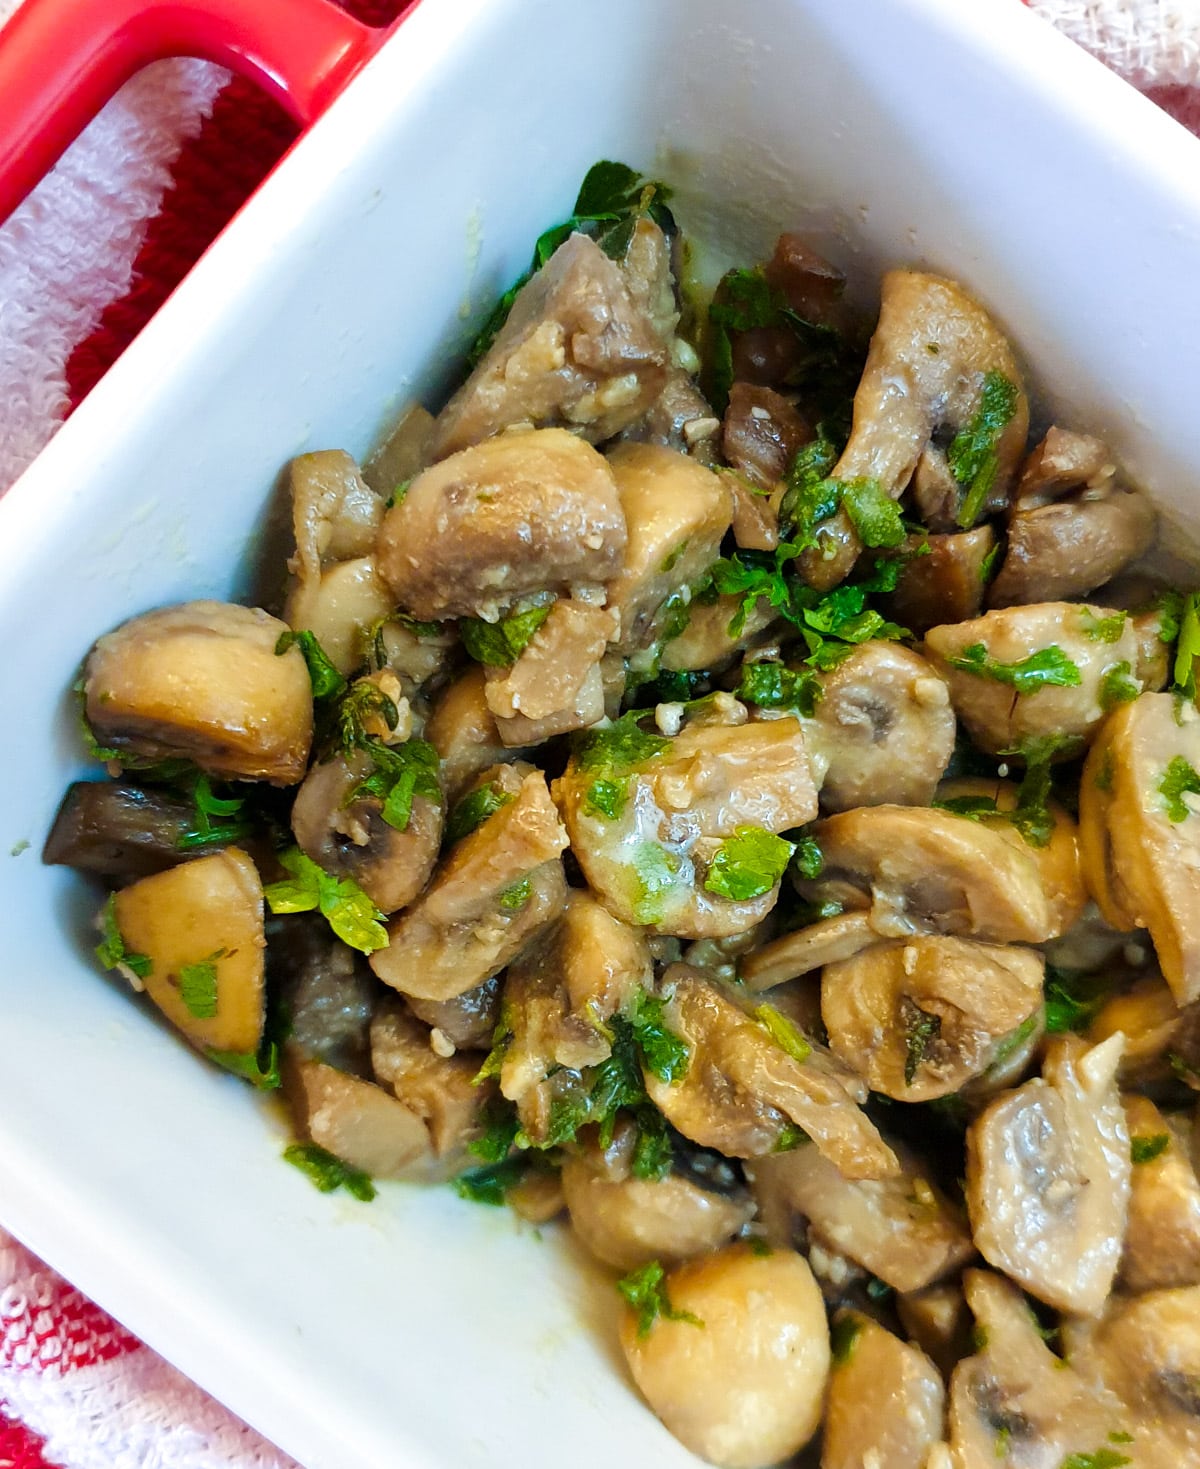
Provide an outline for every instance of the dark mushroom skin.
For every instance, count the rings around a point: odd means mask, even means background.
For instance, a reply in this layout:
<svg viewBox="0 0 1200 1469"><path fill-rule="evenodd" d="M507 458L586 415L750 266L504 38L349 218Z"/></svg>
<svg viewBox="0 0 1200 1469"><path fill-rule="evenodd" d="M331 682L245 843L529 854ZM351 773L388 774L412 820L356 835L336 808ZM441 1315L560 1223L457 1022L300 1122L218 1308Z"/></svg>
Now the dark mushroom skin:
<svg viewBox="0 0 1200 1469"><path fill-rule="evenodd" d="M212 601L199 601L160 609L139 616L98 640L88 658L84 674L85 713L99 743L141 760L189 759L208 773L234 779L261 780L282 786L297 784L304 776L312 737L312 695L307 666L297 645L275 652L288 626L260 609Z"/></svg>
<svg viewBox="0 0 1200 1469"><path fill-rule="evenodd" d="M289 1020L288 1044L308 1059L323 1061L337 1070L371 1080L369 1025L380 991L362 956L335 938L323 919L289 917L286 921L277 919L268 921L267 982Z"/></svg>
<svg viewBox="0 0 1200 1469"><path fill-rule="evenodd" d="M903 548L913 554L901 571L894 591L885 601L889 616L919 638L933 626L976 618L982 611L987 585L987 561L997 543L994 529L986 523L967 531L910 538Z"/></svg>
<svg viewBox="0 0 1200 1469"><path fill-rule="evenodd" d="M753 485L763 490L772 490L783 478L796 453L813 438L813 431L789 399L767 387L736 381L732 386L722 428L722 450L729 465Z"/></svg>
<svg viewBox="0 0 1200 1469"><path fill-rule="evenodd" d="M446 1000L432 1000L408 995L407 1000L410 1010L434 1030L438 1030L456 1049L486 1051L490 1048L500 1016L502 1001L502 978L496 975L470 990Z"/></svg>
<svg viewBox="0 0 1200 1469"><path fill-rule="evenodd" d="M43 861L52 865L65 865L103 877L118 885L170 868L196 854L196 846L180 847L184 838L196 828L195 808L156 789L109 781L75 781L67 791L43 849Z"/></svg>

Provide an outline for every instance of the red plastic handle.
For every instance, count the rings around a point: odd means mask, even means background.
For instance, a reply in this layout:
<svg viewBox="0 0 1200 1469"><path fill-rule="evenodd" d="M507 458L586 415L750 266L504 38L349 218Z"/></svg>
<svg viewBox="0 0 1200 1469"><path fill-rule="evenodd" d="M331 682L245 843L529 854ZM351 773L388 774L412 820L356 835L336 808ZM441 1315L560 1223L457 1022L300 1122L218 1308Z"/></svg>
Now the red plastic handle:
<svg viewBox="0 0 1200 1469"><path fill-rule="evenodd" d="M261 85L304 126L313 122L387 37L390 31L365 26L326 0L25 0L0 34L0 222L11 213L124 81L149 62L169 56L193 56L222 63Z"/></svg>

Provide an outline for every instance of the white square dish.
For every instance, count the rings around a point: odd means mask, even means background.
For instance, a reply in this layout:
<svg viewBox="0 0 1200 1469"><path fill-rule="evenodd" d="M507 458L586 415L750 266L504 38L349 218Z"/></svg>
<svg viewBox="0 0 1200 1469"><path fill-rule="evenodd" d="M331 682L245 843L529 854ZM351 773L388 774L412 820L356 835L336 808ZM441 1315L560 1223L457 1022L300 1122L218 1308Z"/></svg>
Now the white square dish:
<svg viewBox="0 0 1200 1469"><path fill-rule="evenodd" d="M39 866L38 852L64 786L83 769L68 685L91 640L133 613L174 600L244 592L280 465L301 450L339 444L360 456L403 401L443 386L473 325L524 264L536 233L566 213L579 179L597 157L619 158L675 184L682 223L730 257L757 259L782 226L810 232L867 290L887 263L920 263L962 279L997 312L1053 412L1105 436L1190 542L1200 542L1200 417L1195 410L1200 144L1010 0L425 0L275 174L0 506L0 643L12 713L0 739L7 774L0 815L5 940L0 968L0 1215L16 1233L154 1346L311 1469L445 1469L521 1462L528 1469L695 1463L638 1401L615 1351L616 1294L567 1247L438 1190L385 1186L371 1207L321 1196L279 1160L281 1129L244 1086L203 1066L90 963L92 898L73 875Z"/></svg>

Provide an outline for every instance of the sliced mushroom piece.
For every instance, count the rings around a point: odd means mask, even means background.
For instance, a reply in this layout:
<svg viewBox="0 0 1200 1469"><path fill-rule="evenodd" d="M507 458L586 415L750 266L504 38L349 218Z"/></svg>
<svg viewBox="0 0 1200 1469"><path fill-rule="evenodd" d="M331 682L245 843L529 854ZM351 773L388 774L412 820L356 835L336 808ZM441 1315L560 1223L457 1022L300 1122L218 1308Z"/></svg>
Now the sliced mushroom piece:
<svg viewBox="0 0 1200 1469"><path fill-rule="evenodd" d="M639 1178L632 1168L636 1129L620 1125L609 1148L590 1143L563 1159L562 1184L572 1226L588 1250L602 1262L625 1273L656 1260L667 1266L718 1249L739 1233L753 1215L753 1200L728 1169L729 1185L721 1190L703 1186L696 1178L673 1170L660 1179Z"/></svg>
<svg viewBox="0 0 1200 1469"><path fill-rule="evenodd" d="M112 900L111 920L124 946L122 972L133 975L138 985L187 1040L204 1052L253 1057L260 1047L265 1016L263 889L256 869L249 857L236 846L145 878L119 891ZM142 964L134 968L129 956L141 957Z"/></svg>
<svg viewBox="0 0 1200 1469"><path fill-rule="evenodd" d="M385 498L392 497L431 462L435 419L422 405L413 403L403 411L394 425L364 463L362 471L363 479L377 494Z"/></svg>
<svg viewBox="0 0 1200 1469"><path fill-rule="evenodd" d="M1013 503L1016 511L1032 510L1051 503L1067 493L1081 489L1103 491L1109 488L1116 475L1117 466L1107 445L1097 438L1052 426L1041 441L1029 454L1022 465Z"/></svg>
<svg viewBox="0 0 1200 1469"><path fill-rule="evenodd" d="M472 665L446 688L436 700L425 728L425 736L438 752L441 765L441 778L449 800L455 801L480 774L501 761L515 760L531 752L526 748L507 748L501 738L496 720L487 703L485 673L480 665Z"/></svg>
<svg viewBox="0 0 1200 1469"><path fill-rule="evenodd" d="M369 556L384 514L384 501L366 484L354 459L343 450L328 450L301 455L291 461L290 473L296 553L289 565L303 583L316 582L325 563Z"/></svg>
<svg viewBox="0 0 1200 1469"><path fill-rule="evenodd" d="M1034 1029L1042 1001L1043 959L1033 951L1015 946L998 947L953 937L933 936L876 945L848 959L826 965L822 974L822 1014L832 1051L865 1078L871 1089L905 1102L923 1102L955 1093L995 1063L1023 1024Z"/></svg>
<svg viewBox="0 0 1200 1469"><path fill-rule="evenodd" d="M730 666L744 651L764 643L771 629L778 628L780 620L776 612L765 599L758 599L735 633L729 630L740 612L742 600L739 595L718 596L713 602L693 601L690 605L687 625L678 635L663 644L661 666L667 670L719 672Z"/></svg>
<svg viewBox="0 0 1200 1469"><path fill-rule="evenodd" d="M558 964L561 980L572 1010L577 1014L590 1013L602 1022L619 1013L627 1013L642 993L649 991L653 978L653 966L644 933L615 919L589 892L573 891L569 894L556 935Z"/></svg>
<svg viewBox="0 0 1200 1469"><path fill-rule="evenodd" d="M507 319L481 361L438 416L432 451L435 460L478 443L514 424L570 428L592 442L605 441L636 420L651 405L665 383L668 356L654 323L634 300L620 268L587 235L572 234L517 295Z"/></svg>
<svg viewBox="0 0 1200 1469"><path fill-rule="evenodd" d="M335 564L296 584L289 596L284 610L285 620L293 629L312 631L336 669L345 676L362 666L367 657L368 633L392 612L394 604L391 593L377 574L374 557L369 555Z"/></svg>
<svg viewBox="0 0 1200 1469"><path fill-rule="evenodd" d="M790 1458L810 1440L819 1425L830 1356L828 1329L821 1295L806 1261L791 1249L762 1255L741 1242L674 1268L662 1283L673 1314L659 1317L643 1329L633 1308L624 1310L620 1339L634 1380L656 1414L687 1449L726 1469L755 1469Z"/></svg>
<svg viewBox="0 0 1200 1469"><path fill-rule="evenodd" d="M760 489L771 490L782 480L798 450L813 438L812 429L789 399L767 387L736 381L731 389L722 429L722 452L729 465Z"/></svg>
<svg viewBox="0 0 1200 1469"><path fill-rule="evenodd" d="M369 1027L380 988L361 956L333 936L324 920L315 915L275 920L270 931L266 956L268 985L288 1019L288 1045L305 1058L322 1061L340 1071L371 1079Z"/></svg>
<svg viewBox="0 0 1200 1469"><path fill-rule="evenodd" d="M478 1069L476 1058L466 1055L441 1056L432 1048L429 1029L416 1019L397 995L383 998L370 1023L371 1058L375 1081L391 1090L398 1100L425 1123L434 1152L440 1158L462 1159L468 1143L479 1133L478 1109L488 1096L490 1089L473 1085Z"/></svg>
<svg viewBox="0 0 1200 1469"><path fill-rule="evenodd" d="M990 607L1006 607L1038 600L1062 600L1085 596L1112 578L1147 551L1155 539L1157 518L1153 506L1143 495L1115 487L1103 493L1087 492L1079 499L1016 512L1009 522L1004 560L987 596Z"/></svg>
<svg viewBox="0 0 1200 1469"><path fill-rule="evenodd" d="M432 1000L409 996L407 1002L412 1012L458 1050L489 1050L501 1015L502 979L497 975L478 986L448 1000Z"/></svg>
<svg viewBox="0 0 1200 1469"><path fill-rule="evenodd" d="M976 1353L961 1360L950 1381L949 1424L955 1469L993 1469L998 1462L1036 1469L1060 1469L1073 1451L1090 1451L1129 1428L1129 1414L1116 1397L1093 1386L1076 1372L1071 1362L1055 1355L1041 1337L1036 1319L1014 1284L985 1270L968 1270L963 1277L967 1298L976 1320Z"/></svg>
<svg viewBox="0 0 1200 1469"><path fill-rule="evenodd" d="M159 790L108 780L73 782L68 788L43 849L43 861L50 865L65 865L121 883L168 869L196 855L197 848L190 843L184 848L179 844L197 828L194 807Z"/></svg>
<svg viewBox="0 0 1200 1469"><path fill-rule="evenodd" d="M997 609L968 622L932 627L926 636L925 648L948 679L956 713L980 748L993 754L1015 751L1025 742L1047 736L1090 738L1114 703L1142 690L1138 666L1140 643L1131 621L1112 609L1060 602Z"/></svg>
<svg viewBox="0 0 1200 1469"><path fill-rule="evenodd" d="M819 1043L805 1038L803 1061L787 1049L765 1028L709 983L680 965L667 971L663 983L669 999L663 1016L669 1028L687 1042L690 1058L686 1075L669 1083L647 1070L645 1081L648 1094L675 1128L696 1143L732 1156L763 1157L793 1136L797 1126L846 1178L885 1178L896 1170L895 1156L858 1105L867 1098L864 1085Z"/></svg>
<svg viewBox="0 0 1200 1469"><path fill-rule="evenodd" d="M825 770L820 789L821 806L828 811L843 811L855 807L887 804L920 806L928 804L954 752L956 724L946 681L924 658L896 643L876 639L861 645L820 679L822 692L812 720L806 726L806 739L813 764Z"/></svg>
<svg viewBox="0 0 1200 1469"><path fill-rule="evenodd" d="M1077 824L1057 801L1047 800L1043 808L1052 821L1049 833L1016 824L1007 817L1019 807L1020 789L1012 782L966 777L943 781L937 792L938 803L995 803L995 816L987 809L972 809L970 817L1005 838L1011 845L1032 855L1039 870L1048 909L1048 925L1043 941L1056 940L1071 931L1082 918L1088 899L1082 873Z"/></svg>
<svg viewBox="0 0 1200 1469"><path fill-rule="evenodd" d="M530 771L523 779L518 795L450 849L421 897L389 924L389 945L371 956L372 968L381 980L403 993L421 999L445 1000L473 989L498 972L559 913L567 891L560 855L568 843L540 771Z"/></svg>
<svg viewBox="0 0 1200 1469"><path fill-rule="evenodd" d="M971 1354L971 1317L960 1280L938 1282L917 1292L899 1294L896 1299L896 1308L900 1321L909 1337L937 1366L943 1377L948 1381L958 1360Z"/></svg>
<svg viewBox="0 0 1200 1469"><path fill-rule="evenodd" d="M1101 1006L1087 1030L1088 1041L1097 1044L1119 1031L1126 1037L1119 1077L1123 1084L1142 1087L1161 1086L1173 1079L1172 1061L1190 1066L1200 1060L1200 1003L1194 1003L1180 1010L1166 983L1158 972L1138 976L1129 986L1112 995Z"/></svg>
<svg viewBox="0 0 1200 1469"><path fill-rule="evenodd" d="M472 615L493 620L519 599L537 593L563 593L602 586L620 570L626 547L625 520L611 470L603 457L581 439L558 428L507 433L452 455L421 473L383 521L376 549L377 567L402 609L423 620Z"/></svg>
<svg viewBox="0 0 1200 1469"><path fill-rule="evenodd" d="M1003 377L1013 390L1012 413L991 444L995 469L981 504L972 506L966 486L956 512L973 511L973 519L1003 505L1028 431L1028 404L1018 366L1006 341L984 308L953 282L920 272L893 270L883 276L880 315L855 399L852 433L832 475L838 479L871 478L888 494L898 499L937 433L965 431L980 413L986 383ZM817 529L817 547L802 554L800 565L805 579L822 591L845 579L857 558L861 543L847 514L840 509Z"/></svg>
<svg viewBox="0 0 1200 1469"><path fill-rule="evenodd" d="M909 553L894 590L885 600L888 616L921 637L933 626L976 618L982 610L991 555L996 545L995 531L987 523L965 532L909 538L900 549Z"/></svg>
<svg viewBox="0 0 1200 1469"><path fill-rule="evenodd" d="M1166 693L1145 695L1113 714L1085 766L1079 799L1085 877L1105 917L1114 927L1148 927L1163 974L1180 1006L1200 999L1200 914L1195 901L1200 876L1200 804L1194 791L1200 784L1200 715L1190 703L1177 700Z"/></svg>
<svg viewBox="0 0 1200 1469"><path fill-rule="evenodd" d="M892 1140L890 1147L898 1166L889 1176L874 1179L847 1177L832 1160L808 1145L787 1153L757 1158L746 1169L770 1243L788 1243L795 1235L799 1220L807 1220L809 1239L850 1258L900 1292L917 1291L957 1271L975 1253L963 1211L929 1180L921 1159L904 1145Z"/></svg>
<svg viewBox="0 0 1200 1469"><path fill-rule="evenodd" d="M846 960L880 942L880 935L871 927L868 914L862 911L839 914L784 935L755 949L738 963L738 977L749 992L757 993L840 961Z"/></svg>
<svg viewBox="0 0 1200 1469"><path fill-rule="evenodd" d="M1120 1283L1130 1292L1200 1285L1200 1185L1190 1157L1190 1117L1185 1124L1165 1116L1147 1097L1129 1093L1123 1098L1133 1161L1128 1221L1119 1273Z"/></svg>
<svg viewBox="0 0 1200 1469"><path fill-rule="evenodd" d="M751 486L736 476L728 474L727 478L733 499L733 512L732 531L735 544L740 549L763 551L775 551L780 539L778 511L772 496Z"/></svg>
<svg viewBox="0 0 1200 1469"><path fill-rule="evenodd" d="M444 803L425 794L413 794L407 822L401 830L384 819L384 802L378 796L354 794L375 769L370 753L360 750L348 755L339 754L313 766L297 793L291 816L292 830L302 851L325 870L353 879L383 913L392 913L410 904L424 888L436 863L443 830Z"/></svg>
<svg viewBox="0 0 1200 1469"><path fill-rule="evenodd" d="M297 645L277 655L279 639L290 631L286 624L258 609L209 600L158 609L133 619L98 640L87 660L84 677L85 714L99 742L140 760L189 759L211 774L287 786L299 782L305 773L312 734L312 692L306 662Z"/></svg>
<svg viewBox="0 0 1200 1469"><path fill-rule="evenodd" d="M326 1064L289 1053L284 1066L284 1089L298 1134L373 1178L393 1178L427 1172L432 1160L429 1134L423 1119L381 1086L346 1074Z"/></svg>
<svg viewBox="0 0 1200 1469"><path fill-rule="evenodd" d="M748 877L747 896L713 872L728 858L727 840L771 843L771 835L803 824L815 814L816 802L799 722L789 718L739 726L693 723L638 768L624 769L615 777L593 770L576 756L554 788L574 854L597 897L621 920L685 939L717 938L743 932L763 919L778 898L778 881L768 882L759 869Z"/></svg>
<svg viewBox="0 0 1200 1469"><path fill-rule="evenodd" d="M1104 1308L1120 1259L1130 1192L1129 1136L1115 1080L1124 1039L1118 1035L1090 1050L1077 1036L1058 1038L1047 1051L1042 1075L993 1100L967 1132L967 1196L975 1242L986 1259L1047 1304L1082 1315L1096 1315Z"/></svg>
<svg viewBox="0 0 1200 1469"><path fill-rule="evenodd" d="M869 1463L876 1469L910 1469L923 1463L930 1448L941 1439L945 1391L938 1370L922 1351L906 1343L860 1312L843 1310L835 1315L832 1325L833 1363L827 1392L821 1469L860 1469Z"/></svg>
<svg viewBox="0 0 1200 1469"><path fill-rule="evenodd" d="M554 604L545 620L510 668L485 668L485 696L503 743L509 747L530 747L554 736L592 725L604 717L605 709L600 660L616 626L612 612L574 599L560 599Z"/></svg>
<svg viewBox="0 0 1200 1469"><path fill-rule="evenodd" d="M696 583L718 556L721 539L732 523L733 499L722 478L683 454L651 444L626 444L614 448L607 459L615 480L629 536L622 568L609 584L608 605L619 615L618 649L627 654L650 646L664 637L670 620L671 600Z"/></svg>
<svg viewBox="0 0 1200 1469"><path fill-rule="evenodd" d="M1036 860L981 824L937 809L879 806L838 813L821 821L812 832L821 850L825 864L819 878L795 880L801 895L811 902L836 901L848 909L868 909L871 926L880 937L892 938L925 933L957 934L993 943L1038 942L1048 930L1048 909Z"/></svg>

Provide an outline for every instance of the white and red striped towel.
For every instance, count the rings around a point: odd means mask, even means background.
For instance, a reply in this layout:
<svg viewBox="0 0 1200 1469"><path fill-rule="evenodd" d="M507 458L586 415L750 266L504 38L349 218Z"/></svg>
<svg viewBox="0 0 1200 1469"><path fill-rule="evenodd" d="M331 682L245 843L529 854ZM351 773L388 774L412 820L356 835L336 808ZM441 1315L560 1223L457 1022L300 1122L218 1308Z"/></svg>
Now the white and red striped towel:
<svg viewBox="0 0 1200 1469"><path fill-rule="evenodd" d="M185 144L199 132L229 78L218 67L188 61L159 63L127 86L0 233L0 494L60 425L71 404L68 363L84 339L115 311L132 286L148 222L157 214ZM0 1469L41 1469L44 1464L79 1469L288 1469L293 1463L173 1369L0 1229ZM1032 7L1200 133L1200 0L1028 0ZM0 0L0 19L15 9L16 0ZM0 1178L0 1218L4 1212L4 1180ZM177 189L168 206L182 207Z"/></svg>

